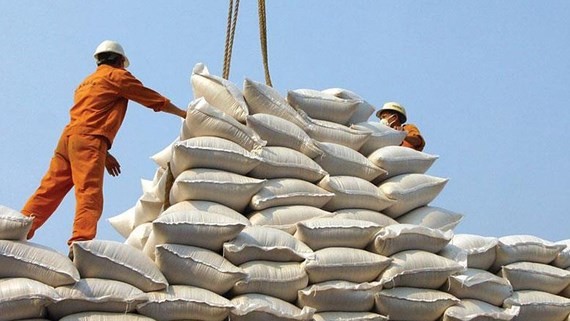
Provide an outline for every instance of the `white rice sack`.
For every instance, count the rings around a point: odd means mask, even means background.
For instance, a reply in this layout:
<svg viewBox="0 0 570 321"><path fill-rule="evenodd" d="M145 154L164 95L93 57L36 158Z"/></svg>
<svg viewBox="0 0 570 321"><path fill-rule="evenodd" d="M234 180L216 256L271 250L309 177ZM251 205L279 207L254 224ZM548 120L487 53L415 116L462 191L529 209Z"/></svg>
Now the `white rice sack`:
<svg viewBox="0 0 570 321"><path fill-rule="evenodd" d="M560 252L552 263L555 266L565 269L570 268L570 239L569 239L557 242L557 244L565 245L566 247Z"/></svg>
<svg viewBox="0 0 570 321"><path fill-rule="evenodd" d="M60 299L54 288L41 282L26 278L6 278L0 280L0 321L20 320L28 318L40 318L46 316L46 307Z"/></svg>
<svg viewBox="0 0 570 321"><path fill-rule="evenodd" d="M164 201L159 199L155 195L151 194L145 193L138 199L135 205L134 212L134 226L135 228L140 225L146 223L151 222L159 216L164 204Z"/></svg>
<svg viewBox="0 0 570 321"><path fill-rule="evenodd" d="M315 251L325 248L332 247L339 247L364 249L374 236L383 227L374 223L365 221L336 218L331 218L325 217L307 220L297 223L297 228L294 236Z"/></svg>
<svg viewBox="0 0 570 321"><path fill-rule="evenodd" d="M261 159L258 151L250 152L238 144L227 139L210 136L201 136L178 142L173 147L173 152L171 166L172 173L174 177L179 176L183 171L194 168L209 168L222 170L244 175L253 169L260 163Z"/></svg>
<svg viewBox="0 0 570 321"><path fill-rule="evenodd" d="M379 212L371 210L355 208L346 209L338 210L333 213L333 218L338 218L358 220L367 221L375 223L383 227L391 225L398 224L397 221Z"/></svg>
<svg viewBox="0 0 570 321"><path fill-rule="evenodd" d="M375 312L389 316L389 320L404 321L433 321L438 320L448 308L459 303L461 301L450 294L436 290L407 287L400 287L402 288L385 289L377 293L375 297Z"/></svg>
<svg viewBox="0 0 570 321"><path fill-rule="evenodd" d="M262 83L256 82L246 78L243 85L243 93L250 109L250 114L256 114L261 113L273 115L294 123L301 128L306 127L306 122L278 91L273 88Z"/></svg>
<svg viewBox="0 0 570 321"><path fill-rule="evenodd" d="M62 298L48 307L49 314L52 319L60 319L68 315L84 312L110 312L125 313L135 311L137 305L146 301L147 297L145 293L139 289L129 284L113 280L92 278L85 278L72 285L69 285L56 288L56 292Z"/></svg>
<svg viewBox="0 0 570 321"><path fill-rule="evenodd" d="M33 219L24 215L17 211L4 206L0 204L0 240L26 240L29 231L32 225Z"/></svg>
<svg viewBox="0 0 570 321"><path fill-rule="evenodd" d="M323 178L327 173L312 159L300 152L290 148L277 146L265 146L261 151L261 156L259 165L252 169L248 176L261 179L284 178L295 178L305 180L311 182L316 182Z"/></svg>
<svg viewBox="0 0 570 321"><path fill-rule="evenodd" d="M149 300L137 306L137 312L142 315L158 320L185 320L190 317L195 320L214 321L220 321L225 319L228 315L233 306L229 300L211 291L192 286L176 285L171 285L165 290L158 292L148 292Z"/></svg>
<svg viewBox="0 0 570 321"><path fill-rule="evenodd" d="M161 215L165 215L174 212L180 212L191 211L195 210L218 214L222 215L240 222L247 226L251 226L251 222L242 214L226 206L219 203L209 201L195 200L190 200L177 203L172 205L163 211Z"/></svg>
<svg viewBox="0 0 570 321"><path fill-rule="evenodd" d="M462 300L459 304L449 307L445 312L442 321L468 321L477 320L500 321L509 321L519 314L519 307L513 307L506 309L495 306L481 301L471 299Z"/></svg>
<svg viewBox="0 0 570 321"><path fill-rule="evenodd" d="M148 222L137 226L125 241L125 243L137 249L142 251L147 241L152 230L152 223Z"/></svg>
<svg viewBox="0 0 570 321"><path fill-rule="evenodd" d="M332 176L352 176L359 177L368 181L371 181L381 175L386 175L385 171L375 165L360 153L354 150L342 145L332 143L328 143L314 142L323 152L322 156L315 158L315 161L326 171Z"/></svg>
<svg viewBox="0 0 570 321"><path fill-rule="evenodd" d="M142 250L142 253L149 258L154 262L155 260L155 252L156 246L160 244L157 242L155 234L154 229L151 229L151 231L147 240Z"/></svg>
<svg viewBox="0 0 570 321"><path fill-rule="evenodd" d="M433 164L437 160L439 156L429 154L410 148L402 146L387 146L377 150L368 156L368 159L377 166L387 171L387 176L384 178L388 178L403 174L417 173L422 174L426 172Z"/></svg>
<svg viewBox="0 0 570 321"><path fill-rule="evenodd" d="M153 262L140 251L128 245L113 241L99 240L92 240L88 241L77 241L73 243L74 262L82 278L96 278L109 279L124 282L132 285L146 292L160 290L168 286L167 280Z"/></svg>
<svg viewBox="0 0 570 321"><path fill-rule="evenodd" d="M141 179L141 185L143 194L151 194L156 196L159 200L164 201L166 198L166 189L167 181L169 177L170 166L166 165L168 166L164 168L158 167L156 170L152 181Z"/></svg>
<svg viewBox="0 0 570 321"><path fill-rule="evenodd" d="M275 228L260 226L245 227L236 238L223 244L223 253L225 258L236 265L240 265L246 262L259 260L270 261L295 262L300 262L313 255L313 250L305 244L286 232Z"/></svg>
<svg viewBox="0 0 570 321"><path fill-rule="evenodd" d="M160 168L165 169L168 167L168 163L171 161L172 157L173 148L174 144L175 144L180 141L180 137L176 137L173 142L168 145L158 152L154 154L150 157L159 167Z"/></svg>
<svg viewBox="0 0 570 321"><path fill-rule="evenodd" d="M335 311L354 312L366 312L372 310L374 306L374 295L382 289L381 282L360 283L356 283L344 281L337 281L335 280L314 284L304 289L298 291L298 299L297 304L300 306L309 306L316 309L317 312Z"/></svg>
<svg viewBox="0 0 570 321"><path fill-rule="evenodd" d="M349 90L341 88L331 88L320 91L326 94L332 95L341 99L355 100L360 102L357 105L356 110L348 121L348 125L367 121L370 116L375 112L375 108L360 96L357 94Z"/></svg>
<svg viewBox="0 0 570 321"><path fill-rule="evenodd" d="M492 271L497 271L503 266L511 263L527 261L528 262L543 263L547 264L555 260L560 252L566 247L564 244L556 244L531 235L512 235L510 236L499 237L496 249L496 259L492 267Z"/></svg>
<svg viewBox="0 0 570 321"><path fill-rule="evenodd" d="M301 221L318 217L332 216L332 213L313 206L299 205L292 205L290 206L278 206L269 208L259 211L255 211L248 214L248 218L253 226L263 226L275 228L286 232L292 235L296 232L296 223Z"/></svg>
<svg viewBox="0 0 570 321"><path fill-rule="evenodd" d="M413 210L403 215L398 217L398 222L405 224L414 224L439 229L444 231L449 230L453 230L461 221L464 215L443 208L431 206L424 206Z"/></svg>
<svg viewBox="0 0 570 321"><path fill-rule="evenodd" d="M371 312L322 312L320 313L315 313L314 318L315 321L387 321L390 319L386 316Z"/></svg>
<svg viewBox="0 0 570 321"><path fill-rule="evenodd" d="M248 150L252 150L260 147L266 144L253 130L209 104L202 97L191 102L187 110L187 116L182 127L181 140L185 140L190 138L202 136L213 136L227 139L236 143Z"/></svg>
<svg viewBox="0 0 570 321"><path fill-rule="evenodd" d="M531 290L523 290L521 291L515 291L511 297L505 300L503 307L508 308L515 307L515 306L520 308L519 315L512 320L523 321L533 321L537 320L544 321L557 321L566 320L570 311L570 299L544 292Z"/></svg>
<svg viewBox="0 0 570 321"><path fill-rule="evenodd" d="M310 118L305 116L307 119L308 124L304 129L311 138L320 142L335 143L349 148L358 151L361 147L368 140L372 133L370 131L354 129L343 125L332 122Z"/></svg>
<svg viewBox="0 0 570 321"><path fill-rule="evenodd" d="M503 302L513 294L513 288L507 279L503 278L484 270L469 268L467 270L449 277L442 289L460 299L473 299L483 301L496 306L502 306Z"/></svg>
<svg viewBox="0 0 570 321"><path fill-rule="evenodd" d="M349 120L356 111L361 100L349 99L345 99L320 91L309 89L288 90L287 97L288 103L295 109L304 111L309 116L316 119L320 119L342 124L347 124Z"/></svg>
<svg viewBox="0 0 570 321"><path fill-rule="evenodd" d="M119 234L125 238L128 238L130 234L135 228L135 209L136 205L122 213L115 216L109 218L108 221L111 225Z"/></svg>
<svg viewBox="0 0 570 321"><path fill-rule="evenodd" d="M261 138L267 142L267 146L278 146L287 147L299 151L312 159L322 154L322 151L314 144L313 140L304 130L294 123L274 115L260 113L258 114L247 116L247 126L253 129Z"/></svg>
<svg viewBox="0 0 570 321"><path fill-rule="evenodd" d="M62 321L154 321L154 319L143 316L142 315L126 313L120 313L98 312L85 312L67 316L59 320Z"/></svg>
<svg viewBox="0 0 570 321"><path fill-rule="evenodd" d="M570 272L547 264L528 262L517 262L503 266L499 272L502 277L508 279L515 291L522 290L534 290L546 292L553 294L557 294L570 285Z"/></svg>
<svg viewBox="0 0 570 321"><path fill-rule="evenodd" d="M219 76L211 75L203 64L199 63L193 68L191 79L192 89L195 98L204 97L206 101L237 120L244 123L249 111L247 104L243 95L238 87L230 81Z"/></svg>
<svg viewBox="0 0 570 321"><path fill-rule="evenodd" d="M381 276L385 288L400 287L409 287L438 289L443 285L449 276L464 271L466 267L459 263L432 253L418 250L410 250L397 253L391 256L392 262L384 271Z"/></svg>
<svg viewBox="0 0 570 321"><path fill-rule="evenodd" d="M448 181L448 179L422 174L404 174L387 179L379 186L379 190L388 198L396 201L395 204L382 211L392 218L397 218L414 209L427 205L439 195Z"/></svg>
<svg viewBox="0 0 570 321"><path fill-rule="evenodd" d="M242 279L246 276L245 272L217 253L206 249L178 244L164 244L156 246L156 263L167 279L170 284L185 285L190 285L206 289L221 295L230 290L237 281Z"/></svg>
<svg viewBox="0 0 570 321"><path fill-rule="evenodd" d="M265 181L233 173L220 170L204 168L197 168L182 172L175 180L170 193L170 199L171 203L176 203L188 200L202 200L216 202L227 206L241 213L250 201L253 195L257 193L263 186Z"/></svg>
<svg viewBox="0 0 570 321"><path fill-rule="evenodd" d="M330 211L335 211L350 208L359 208L380 211L392 205L395 202L387 198L379 192L377 187L368 181L358 177L352 176L326 176L317 184L322 188L335 194L331 201L325 204L324 209Z"/></svg>
<svg viewBox="0 0 570 321"><path fill-rule="evenodd" d="M234 239L246 225L240 222L223 215L201 211L193 210L194 211L174 212L163 215L153 222L153 233L157 244L173 243L204 248L217 252L221 250L224 242Z"/></svg>
<svg viewBox="0 0 570 321"><path fill-rule="evenodd" d="M261 210L273 207L292 205L303 205L316 207L320 208L329 201L335 195L311 183L304 180L289 178L268 179L260 190L252 196L249 206L252 210Z"/></svg>
<svg viewBox="0 0 570 321"><path fill-rule="evenodd" d="M29 278L46 284L55 287L75 283L80 279L80 275L73 263L66 255L62 254L51 248L30 242L26 241L20 241L0 240L0 278Z"/></svg>
<svg viewBox="0 0 570 321"><path fill-rule="evenodd" d="M289 321L312 321L315 309L309 307L305 307L301 309L290 303L274 297L262 294L252 293L237 296L232 298L231 302L234 306L229 314L232 321L248 321L271 320L280 321L278 320Z"/></svg>
<svg viewBox="0 0 570 321"><path fill-rule="evenodd" d="M374 236L372 241L367 248L369 251L386 256L389 256L395 253L407 250L421 250L436 253L445 247L453 237L453 231L448 231L444 232L439 230L412 224L398 224L385 227Z"/></svg>
<svg viewBox="0 0 570 321"><path fill-rule="evenodd" d="M468 234L456 234L451 241L450 244L458 247L467 252L467 261L468 267L477 269L488 270L496 259L496 247L498 243L498 239L494 237L490 237Z"/></svg>
<svg viewBox="0 0 570 321"><path fill-rule="evenodd" d="M288 302L294 302L297 297L297 291L304 288L308 285L308 276L302 264L297 262L281 262L259 261L250 261L239 266L248 274L246 278L235 283L231 292L234 296L249 293L255 293L264 294L278 298Z"/></svg>
<svg viewBox="0 0 570 321"><path fill-rule="evenodd" d="M311 284L334 280L343 280L357 283L370 282L374 281L390 264L392 260L386 257L363 250L350 248L336 247L330 247L315 251L315 258L305 260L305 268L309 277Z"/></svg>
<svg viewBox="0 0 570 321"><path fill-rule="evenodd" d="M388 146L400 146L406 136L406 132L393 129L391 127L381 124L378 122L361 122L351 126L352 129L364 131L368 130L372 132L370 136L359 150L363 155L368 156L378 149Z"/></svg>

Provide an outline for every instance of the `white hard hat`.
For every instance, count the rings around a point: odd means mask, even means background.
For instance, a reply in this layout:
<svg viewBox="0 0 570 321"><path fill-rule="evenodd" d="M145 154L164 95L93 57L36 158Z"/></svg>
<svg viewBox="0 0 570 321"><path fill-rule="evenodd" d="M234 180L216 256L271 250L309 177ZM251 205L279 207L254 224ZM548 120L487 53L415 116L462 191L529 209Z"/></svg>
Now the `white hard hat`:
<svg viewBox="0 0 570 321"><path fill-rule="evenodd" d="M125 60L125 67L128 67L130 63L125 53L123 48L118 42L109 40L106 40L99 44L94 53L95 60L96 58L97 60L97 55L101 53L108 52L112 52L118 54L120 54Z"/></svg>
<svg viewBox="0 0 570 321"><path fill-rule="evenodd" d="M388 110L397 112L401 117L401 123L405 123L407 119L406 111L404 107L398 103L396 102L386 102L381 109L377 111L376 116L380 118L380 114L384 111Z"/></svg>

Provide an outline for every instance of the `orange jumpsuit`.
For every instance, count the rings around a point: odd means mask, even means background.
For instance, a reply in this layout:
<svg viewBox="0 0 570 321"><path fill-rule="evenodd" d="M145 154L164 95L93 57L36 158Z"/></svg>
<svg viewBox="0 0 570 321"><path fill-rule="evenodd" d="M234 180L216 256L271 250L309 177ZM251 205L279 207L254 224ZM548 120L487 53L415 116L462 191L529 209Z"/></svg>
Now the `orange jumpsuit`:
<svg viewBox="0 0 570 321"><path fill-rule="evenodd" d="M421 142L420 144L414 145L413 145L408 142L404 140L401 145L407 147L412 148L416 150L421 151L424 149L425 145L425 141L421 135L420 131L419 130L415 125L411 124L405 124L404 126L403 124L403 129L407 132L407 136L412 136L420 138Z"/></svg>
<svg viewBox="0 0 570 321"><path fill-rule="evenodd" d="M28 239L32 238L36 230L52 215L71 188L75 186L76 208L72 236L68 242L69 246L73 241L93 239L96 234L98 221L101 216L103 208L103 181L107 151L111 146L126 114L128 100L132 100L156 111L162 111L170 102L167 98L146 87L127 70L107 65L101 65L75 89L74 104L70 110L70 122L64 129L53 155L49 168L36 191L28 200L21 211L23 214L34 218L32 227L28 235Z"/></svg>

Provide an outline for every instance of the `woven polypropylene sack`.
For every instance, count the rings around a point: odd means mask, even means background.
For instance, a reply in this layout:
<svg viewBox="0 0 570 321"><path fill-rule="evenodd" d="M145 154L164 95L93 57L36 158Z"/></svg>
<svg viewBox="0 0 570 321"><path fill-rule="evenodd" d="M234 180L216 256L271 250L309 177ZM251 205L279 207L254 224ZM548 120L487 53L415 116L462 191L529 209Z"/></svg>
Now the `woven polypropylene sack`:
<svg viewBox="0 0 570 321"><path fill-rule="evenodd" d="M377 224L383 227L391 225L398 224L398 222L388 216L376 211L365 209L355 208L346 209L338 210L333 213L333 217L338 218L350 219L366 221L372 222Z"/></svg>
<svg viewBox="0 0 570 321"><path fill-rule="evenodd" d="M566 320L570 310L570 299L544 292L531 290L524 290L520 291L515 291L511 297L506 299L502 307L509 308L517 305L520 309L518 316L513 320L522 321L532 321L536 320L545 321L555 321Z"/></svg>
<svg viewBox="0 0 570 321"><path fill-rule="evenodd" d="M256 82L246 78L243 85L243 93L250 109L250 114L256 114L261 113L268 114L282 118L295 124L301 128L305 127L307 123L277 90L262 83Z"/></svg>
<svg viewBox="0 0 570 321"><path fill-rule="evenodd" d="M438 196L448 181L448 178L442 178L424 174L405 174L393 177L382 182L379 186L379 190L389 199L395 200L395 204L382 211L393 218L397 218L414 209L427 205Z"/></svg>
<svg viewBox="0 0 570 321"><path fill-rule="evenodd" d="M159 321L174 320L186 320L190 315L192 319L207 321L218 321L223 320L228 316L230 311L233 306L229 300L211 291L192 286L176 285L171 285L164 291L148 293L149 300L137 306L137 312L142 315L152 318Z"/></svg>
<svg viewBox="0 0 570 321"><path fill-rule="evenodd" d="M152 222L147 222L149 223L144 223L136 227L131 233L125 241L124 243L142 251L149 237L152 230Z"/></svg>
<svg viewBox="0 0 570 321"><path fill-rule="evenodd" d="M323 155L315 158L315 161L326 171L332 176L355 176L366 180L371 181L381 175L385 175L386 172L372 163L368 159L358 152L352 149L342 145L331 143L322 143L316 142L316 145L323 151Z"/></svg>
<svg viewBox="0 0 570 321"><path fill-rule="evenodd" d="M298 110L302 110L309 116L316 119L326 120L340 124L347 124L349 120L356 111L361 100L340 98L338 97L324 92L311 89L297 89L288 91L287 96L287 100L290 105Z"/></svg>
<svg viewBox="0 0 570 321"><path fill-rule="evenodd" d="M236 296L230 300L234 306L229 314L232 321L248 321L271 320L306 321L312 321L315 309L308 307L300 308L286 301L268 295L253 293Z"/></svg>
<svg viewBox="0 0 570 321"><path fill-rule="evenodd" d="M156 244L172 243L200 247L217 252L221 250L224 242L234 239L246 225L224 215L194 210L192 211L174 212L163 215L153 222L153 232Z"/></svg>
<svg viewBox="0 0 570 321"><path fill-rule="evenodd" d="M496 259L491 269L493 271L497 271L503 266L511 263L528 261L527 262L543 263L547 264L555 260L560 252L566 247L564 244L558 244L530 235L512 235L508 236L499 237L496 249Z"/></svg>
<svg viewBox="0 0 570 321"><path fill-rule="evenodd" d="M32 225L32 218L26 216L14 210L4 206L0 205L0 240L25 240L30 229Z"/></svg>
<svg viewBox="0 0 570 321"><path fill-rule="evenodd" d="M352 129L364 131L367 130L373 132L359 150L364 155L367 157L375 151L386 146L399 146L403 141L406 135L404 131L395 130L390 127L377 122L361 122L351 126Z"/></svg>
<svg viewBox="0 0 570 321"><path fill-rule="evenodd" d="M209 136L201 136L178 142L174 144L171 165L172 174L175 178L181 173L186 170L194 168L209 168L222 170L244 175L253 169L260 163L261 159L258 151L250 152L238 144L227 139Z"/></svg>
<svg viewBox="0 0 570 321"><path fill-rule="evenodd" d="M55 287L75 283L80 279L80 275L73 263L66 255L62 254L51 248L30 242L24 241L18 241L0 240L0 278L29 278L46 284Z"/></svg>
<svg viewBox="0 0 570 321"><path fill-rule="evenodd" d="M460 223L463 218L462 214L438 207L432 206L424 206L413 210L397 218L399 223L415 224L431 228L439 229L444 231L448 230L452 230Z"/></svg>
<svg viewBox="0 0 570 321"><path fill-rule="evenodd" d="M46 316L46 307L59 299L59 296L53 287L47 285L41 282L26 278L6 278L0 280L0 320L4 321L19 320L29 318L40 318Z"/></svg>
<svg viewBox="0 0 570 321"><path fill-rule="evenodd" d="M164 201L160 199L154 195L149 193L145 193L138 199L135 205L134 212L134 226L135 228L140 225L146 223L151 222L159 216L163 208Z"/></svg>
<svg viewBox="0 0 570 321"><path fill-rule="evenodd" d="M385 227L374 236L373 241L368 245L367 249L375 253L380 254L385 256L389 256L395 253L407 250L421 250L436 253L445 247L453 237L453 232L449 231L444 232L439 230L412 224L398 224Z"/></svg>
<svg viewBox="0 0 570 321"><path fill-rule="evenodd" d="M315 313L314 318L315 321L387 321L390 319L386 316L371 312L322 312L320 313Z"/></svg>
<svg viewBox="0 0 570 321"><path fill-rule="evenodd" d="M218 294L223 294L232 288L235 282L242 279L246 276L245 272L217 253L203 248L188 246L177 244L161 244L156 247L156 264L166 277L170 284L185 285L190 285L206 289Z"/></svg>
<svg viewBox="0 0 570 321"><path fill-rule="evenodd" d="M155 321L155 319L149 318L138 314L122 313L96 312L85 312L67 316L59 320L62 321Z"/></svg>
<svg viewBox="0 0 570 321"><path fill-rule="evenodd" d="M322 151L316 147L313 140L304 130L294 123L285 119L273 115L260 113L258 114L248 116L246 124L256 132L261 138L267 142L267 146L279 146L291 148L300 152L312 159L322 154Z"/></svg>
<svg viewBox="0 0 570 321"><path fill-rule="evenodd" d="M295 262L250 261L239 266L248 274L246 278L236 282L231 292L234 296L249 293L255 293L264 294L278 298L288 302L294 302L297 297L297 291L304 288L308 285L308 276L301 262Z"/></svg>
<svg viewBox="0 0 570 321"><path fill-rule="evenodd" d="M273 207L292 205L303 205L321 208L325 204L335 195L327 191L310 182L304 180L291 178L268 179L265 183L251 198L249 206L252 209L257 211Z"/></svg>
<svg viewBox="0 0 570 321"><path fill-rule="evenodd" d="M494 237L486 237L478 235L466 234L456 234L450 242L450 244L459 248L465 251L467 255L467 261L468 267L477 269L488 270L494 262L496 257L496 247L498 243L498 239Z"/></svg>
<svg viewBox="0 0 570 321"><path fill-rule="evenodd" d="M297 223L297 228L294 236L314 250L318 250L329 247L340 247L364 249L373 238L376 233L382 229L382 226L376 224L371 222L338 218L315 218Z"/></svg>
<svg viewBox="0 0 570 321"><path fill-rule="evenodd" d="M188 200L190 201L185 201L174 204L169 207L162 212L161 215L165 215L174 212L183 212L196 210L201 211L218 214L222 215L240 222L247 226L251 226L251 222L242 214L222 204L210 201L196 200Z"/></svg>
<svg viewBox="0 0 570 321"><path fill-rule="evenodd" d="M315 308L317 312L335 311L354 312L364 312L372 310L374 306L374 295L382 289L381 282L374 282L356 283L344 281L338 281L334 280L315 284L299 291L297 304L300 306L309 306Z"/></svg>
<svg viewBox="0 0 570 321"><path fill-rule="evenodd" d="M505 299L509 298L513 292L512 287L508 280L484 270L469 268L461 273L455 274L450 276L443 287L446 291L460 299L473 299L486 302L496 306L501 306Z"/></svg>
<svg viewBox="0 0 570 321"><path fill-rule="evenodd" d="M441 317L446 309L460 302L461 301L452 295L438 290L406 287L391 289L385 289L377 293L375 297L375 311L384 315L388 315L390 320L403 321L434 321Z"/></svg>
<svg viewBox="0 0 570 321"><path fill-rule="evenodd" d="M570 272L547 264L528 262L515 262L502 267L499 274L504 278L509 280L515 291L524 290L534 290L546 292L553 294L557 294L570 285Z"/></svg>
<svg viewBox="0 0 570 321"><path fill-rule="evenodd" d="M324 209L330 211L336 211L341 209L354 208L371 209L369 210L380 211L392 205L394 202L378 192L378 188L370 182L361 178L352 176L325 176L317 185L328 191L335 193L335 195L329 202L325 204Z"/></svg>
<svg viewBox="0 0 570 321"><path fill-rule="evenodd" d="M123 313L135 311L137 305L146 301L147 297L143 291L129 284L113 280L92 278L84 278L74 284L56 288L56 292L62 298L48 307L49 314L52 319L60 319L68 315L84 312L112 312Z"/></svg>
<svg viewBox="0 0 570 321"><path fill-rule="evenodd" d="M432 253L418 250L409 250L394 254L389 257L393 260L389 267L385 269L380 278L384 283L384 288L401 287L408 287L438 289L443 285L449 276L465 270L465 266L459 263Z"/></svg>
<svg viewBox="0 0 570 321"><path fill-rule="evenodd" d="M248 214L249 220L253 226L265 226L275 228L286 232L292 235L296 232L296 223L305 220L317 217L333 216L332 213L313 206L299 205L292 205L290 206L277 206L258 211L254 211Z"/></svg>
<svg viewBox="0 0 570 321"><path fill-rule="evenodd" d="M375 108L359 95L349 90L342 88L329 88L321 91L321 92L335 96L342 99L349 99L359 101L357 105L356 110L347 122L349 125L367 121L370 116L375 112Z"/></svg>
<svg viewBox="0 0 570 321"><path fill-rule="evenodd" d="M557 242L557 244L566 245L566 248L565 248L560 252L552 263L554 265L560 268L561 268L565 269L570 268L570 239L569 239Z"/></svg>
<svg viewBox="0 0 570 321"><path fill-rule="evenodd" d="M446 310L442 319L442 321L469 321L476 320L509 321L514 319L519 314L519 307L501 308L481 301L470 299L464 299L458 304L451 307Z"/></svg>
<svg viewBox="0 0 570 321"><path fill-rule="evenodd" d="M387 176L384 178L388 178L403 174L417 173L422 174L428 170L438 158L438 156L429 154L410 148L402 146L387 146L377 150L368 156L368 159L377 166L387 171Z"/></svg>
<svg viewBox="0 0 570 321"><path fill-rule="evenodd" d="M221 77L210 74L205 66L199 63L194 68L191 77L192 90L195 98L203 97L211 104L244 124L246 118L249 114L249 110L243 94L237 86L230 81Z"/></svg>
<svg viewBox="0 0 570 321"><path fill-rule="evenodd" d="M374 281L391 262L392 259L360 249L337 247L330 247L315 251L315 258L306 260L305 265L311 284L334 280L343 280L357 283L370 282Z"/></svg>
<svg viewBox="0 0 570 321"><path fill-rule="evenodd" d="M320 142L335 143L357 151L364 145L371 135L372 132L365 130L360 130L352 128L332 122L322 120L314 119L304 116L307 120L308 124L304 129L311 138Z"/></svg>
<svg viewBox="0 0 570 321"><path fill-rule="evenodd" d="M127 210L119 214L109 218L108 221L111 225L119 234L125 238L127 238L134 229L135 227L135 205Z"/></svg>
<svg viewBox="0 0 570 321"><path fill-rule="evenodd" d="M182 172L174 181L170 194L170 199L171 203L176 203L188 200L202 200L216 202L227 206L241 213L250 201L253 195L259 191L263 186L265 181L229 172L214 169L202 168L197 168Z"/></svg>
<svg viewBox="0 0 570 321"><path fill-rule="evenodd" d="M313 256L313 250L307 245L286 232L275 228L260 226L245 227L235 239L224 243L223 248L224 257L234 264L239 265L249 261L261 260L270 261L293 262L300 262L308 258Z"/></svg>
<svg viewBox="0 0 570 321"><path fill-rule="evenodd" d="M316 182L323 178L328 173L321 168L316 162L304 154L291 148L276 146L267 146L262 148L261 157L259 165L252 169L248 174L248 176L261 179L284 178L295 178L305 180L311 182Z"/></svg>
<svg viewBox="0 0 570 321"><path fill-rule="evenodd" d="M181 140L185 140L190 138L202 136L213 136L227 139L236 143L248 150L251 150L263 146L267 143L259 137L253 130L216 108L212 106L202 97L191 102L187 110L187 115L183 126L182 127Z"/></svg>
<svg viewBox="0 0 570 321"><path fill-rule="evenodd" d="M167 280L154 263L140 251L126 244L113 241L99 240L92 240L88 241L77 241L73 243L74 262L83 278L96 278L109 279L124 282L132 285L146 292L160 290L168 286Z"/></svg>
<svg viewBox="0 0 570 321"><path fill-rule="evenodd" d="M164 147L159 151L154 154L150 157L159 167L160 168L165 169L168 167L168 163L171 161L172 157L173 148L174 144L175 144L180 141L180 137L178 135L173 141L165 147Z"/></svg>

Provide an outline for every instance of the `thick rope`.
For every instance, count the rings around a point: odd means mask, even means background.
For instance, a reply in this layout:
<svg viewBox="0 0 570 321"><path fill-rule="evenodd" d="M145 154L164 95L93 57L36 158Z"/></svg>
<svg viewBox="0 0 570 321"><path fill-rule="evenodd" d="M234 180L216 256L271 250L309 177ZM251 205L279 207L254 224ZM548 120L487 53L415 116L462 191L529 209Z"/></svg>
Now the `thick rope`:
<svg viewBox="0 0 570 321"><path fill-rule="evenodd" d="M235 7L232 0L230 0L229 3L228 16L227 20L226 39L224 57L223 71L222 76L225 80L229 78L231 61L232 52L235 32L237 23L238 12L239 8L239 1L241 0L236 0Z"/></svg>
<svg viewBox="0 0 570 321"><path fill-rule="evenodd" d="M267 40L266 23L266 19L265 0L258 0L259 29L260 31L260 39L262 55L266 84L272 88L272 84L269 71L268 59L267 50Z"/></svg>

